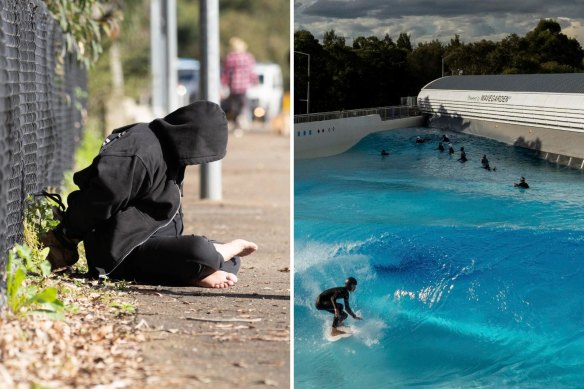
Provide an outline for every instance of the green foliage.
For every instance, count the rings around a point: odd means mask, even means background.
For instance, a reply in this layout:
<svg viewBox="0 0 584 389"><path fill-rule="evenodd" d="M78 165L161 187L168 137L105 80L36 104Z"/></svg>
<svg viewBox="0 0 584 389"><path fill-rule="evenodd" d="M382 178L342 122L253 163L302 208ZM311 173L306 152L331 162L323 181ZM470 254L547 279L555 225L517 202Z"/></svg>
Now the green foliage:
<svg viewBox="0 0 584 389"><path fill-rule="evenodd" d="M442 75L442 67L446 76L457 75L533 73L584 72L584 52L578 41L561 33L561 26L554 20L541 20L535 28L523 37L511 34L499 42L484 40L465 44L457 34L447 44L438 41L422 42L413 49L408 33L401 33L395 43L387 34L382 40L374 36L353 38L352 47L346 46L344 37L338 36L333 29L324 33L322 45L308 30L296 31L294 35L294 50L309 54L311 63L310 88L310 112L319 112L399 104L399 97L417 95L423 86ZM306 103L299 100L306 98L308 87L307 56L295 53L295 114L306 113Z"/></svg>
<svg viewBox="0 0 584 389"><path fill-rule="evenodd" d="M96 62L103 50L102 45L103 37L108 35L115 34L118 28L118 24L121 19L122 15L117 9L115 3L104 0L79 0L75 1L55 0L44 0L48 8L51 12L65 34L66 42L65 50L76 54L79 61L88 66Z"/></svg>
<svg viewBox="0 0 584 389"><path fill-rule="evenodd" d="M43 250L36 259L33 251L29 246L16 244L9 252L6 272L7 276L6 280L7 288L7 301L10 311L15 314L27 313L25 314L43 313L57 319L62 319L64 307L62 301L58 299L58 293L56 288L52 287L43 288L43 281L50 275L50 264L45 260L49 250ZM41 275L35 279L26 276L35 270ZM37 269L33 264L39 264Z"/></svg>
<svg viewBox="0 0 584 389"><path fill-rule="evenodd" d="M25 213L25 217L27 221L30 232L36 235L46 232L55 228L59 224L58 220L55 220L53 213L53 208L55 204L43 197L28 196L26 200L27 201L27 205Z"/></svg>
<svg viewBox="0 0 584 389"><path fill-rule="evenodd" d="M135 313L135 307L133 304L124 302L116 302L118 301L110 303L110 306L117 309L120 315L131 315Z"/></svg>
<svg viewBox="0 0 584 389"><path fill-rule="evenodd" d="M323 45L325 49L330 50L337 48L341 49L345 47L345 38L336 34L334 30L330 30L330 31L325 32L323 39Z"/></svg>
<svg viewBox="0 0 584 389"><path fill-rule="evenodd" d="M410 38L410 35L406 33L400 33L396 43L398 48L400 48L410 52L412 51L412 46Z"/></svg>

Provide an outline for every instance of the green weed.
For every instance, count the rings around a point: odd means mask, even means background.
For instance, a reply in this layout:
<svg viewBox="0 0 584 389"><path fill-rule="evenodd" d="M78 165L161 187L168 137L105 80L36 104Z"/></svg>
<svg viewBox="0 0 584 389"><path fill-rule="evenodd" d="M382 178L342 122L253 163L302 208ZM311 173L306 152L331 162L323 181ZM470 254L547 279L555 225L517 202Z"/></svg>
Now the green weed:
<svg viewBox="0 0 584 389"><path fill-rule="evenodd" d="M46 232L55 228L60 222L54 218L53 209L54 204L49 202L46 198L42 198L33 196L28 196L26 200L27 204L25 215L29 229L32 229L31 233L37 234Z"/></svg>
<svg viewBox="0 0 584 389"><path fill-rule="evenodd" d="M9 252L7 264L7 304L12 313L16 314L27 313L25 314L44 313L56 319L63 319L63 313L64 307L62 301L58 299L58 292L56 288L52 287L43 287L44 281L49 275L51 270L50 264L45 260L49 250L42 250L41 253L42 258L33 258L33 251L29 246L16 244ZM31 273L37 271L40 276L35 280L26 277L30 268Z"/></svg>
<svg viewBox="0 0 584 389"><path fill-rule="evenodd" d="M134 305L130 303L121 302L117 302L113 301L115 302L110 303L110 307L118 309L119 314L126 315L131 315L135 313L135 309Z"/></svg>

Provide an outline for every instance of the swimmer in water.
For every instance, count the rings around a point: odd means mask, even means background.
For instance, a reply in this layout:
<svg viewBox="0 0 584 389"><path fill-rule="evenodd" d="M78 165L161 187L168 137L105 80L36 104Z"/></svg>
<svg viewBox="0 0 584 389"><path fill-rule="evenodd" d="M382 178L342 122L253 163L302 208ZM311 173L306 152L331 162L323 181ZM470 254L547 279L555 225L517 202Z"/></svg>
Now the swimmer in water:
<svg viewBox="0 0 584 389"><path fill-rule="evenodd" d="M481 158L481 163L483 168L489 171L491 171L491 170L488 159L487 159L486 155L483 155L482 160Z"/></svg>
<svg viewBox="0 0 584 389"><path fill-rule="evenodd" d="M352 312L349 303L349 293L355 291L357 284L357 280L352 277L348 277L345 282L345 286L332 288L323 291L317 298L315 306L319 310L324 310L334 314L334 319L332 325L331 335L335 336L339 335L347 333L336 328L341 326L344 320L350 315L357 320L361 320L363 319ZM344 305L336 302L336 300L343 298L345 306Z"/></svg>
<svg viewBox="0 0 584 389"><path fill-rule="evenodd" d="M443 134L442 137L442 142L450 142L450 141L449 137L445 134Z"/></svg>
<svg viewBox="0 0 584 389"><path fill-rule="evenodd" d="M442 143L443 142L439 142L437 149L438 150L441 152L443 152L445 149Z"/></svg>
<svg viewBox="0 0 584 389"><path fill-rule="evenodd" d="M461 153L460 158L457 160L460 161L462 163L466 162L468 160L466 156L466 154L463 147L460 148Z"/></svg>
<svg viewBox="0 0 584 389"><path fill-rule="evenodd" d="M451 143L449 143L449 148L448 152L450 156L451 155L455 153L455 151Z"/></svg>
<svg viewBox="0 0 584 389"><path fill-rule="evenodd" d="M382 149L381 154L381 156L387 156L389 155L389 151L388 153L385 149Z"/></svg>
<svg viewBox="0 0 584 389"><path fill-rule="evenodd" d="M524 177L521 177L519 183L514 183L514 187L518 187L526 189L530 187L529 186Z"/></svg>
<svg viewBox="0 0 584 389"><path fill-rule="evenodd" d="M424 140L426 139L419 136L417 136L416 141L417 144L424 143L425 143L426 140Z"/></svg>

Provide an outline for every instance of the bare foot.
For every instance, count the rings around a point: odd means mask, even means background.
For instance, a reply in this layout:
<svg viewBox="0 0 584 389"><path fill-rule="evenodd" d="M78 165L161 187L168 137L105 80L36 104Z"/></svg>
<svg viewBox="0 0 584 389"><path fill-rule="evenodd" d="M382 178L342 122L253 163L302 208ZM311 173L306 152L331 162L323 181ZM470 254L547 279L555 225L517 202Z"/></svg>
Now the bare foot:
<svg viewBox="0 0 584 389"><path fill-rule="evenodd" d="M251 254L256 251L258 247L255 243L241 239L237 239L225 244L219 244L215 243L214 245L216 249L223 257L225 261L229 260L235 256L246 256Z"/></svg>
<svg viewBox="0 0 584 389"><path fill-rule="evenodd" d="M194 283L194 286L210 288L227 288L234 285L238 280L236 275L220 270L218 270L201 280Z"/></svg>
<svg viewBox="0 0 584 389"><path fill-rule="evenodd" d="M338 329L334 327L333 327L331 332L331 336L336 336L344 334L346 334L346 332Z"/></svg>

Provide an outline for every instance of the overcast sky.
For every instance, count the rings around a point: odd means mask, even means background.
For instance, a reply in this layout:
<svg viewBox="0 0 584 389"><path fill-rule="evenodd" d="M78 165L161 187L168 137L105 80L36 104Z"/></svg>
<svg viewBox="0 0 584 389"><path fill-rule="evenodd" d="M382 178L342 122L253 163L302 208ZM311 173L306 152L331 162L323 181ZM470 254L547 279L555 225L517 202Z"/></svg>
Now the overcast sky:
<svg viewBox="0 0 584 389"><path fill-rule="evenodd" d="M294 0L294 30L306 29L322 42L323 32L334 29L336 33L345 37L349 45L354 37L375 35L382 38L387 32L395 41L401 32L409 33L413 44L437 39L447 43L456 33L460 35L462 41L466 43L485 39L498 41L510 34L515 33L521 36L535 27L541 18L550 18L556 20L561 25L563 33L578 40L584 47L584 0L397 0Z"/></svg>

